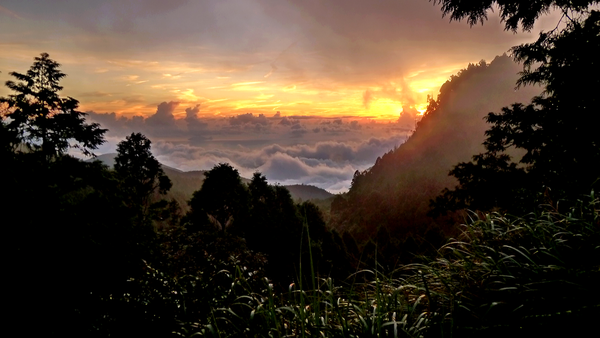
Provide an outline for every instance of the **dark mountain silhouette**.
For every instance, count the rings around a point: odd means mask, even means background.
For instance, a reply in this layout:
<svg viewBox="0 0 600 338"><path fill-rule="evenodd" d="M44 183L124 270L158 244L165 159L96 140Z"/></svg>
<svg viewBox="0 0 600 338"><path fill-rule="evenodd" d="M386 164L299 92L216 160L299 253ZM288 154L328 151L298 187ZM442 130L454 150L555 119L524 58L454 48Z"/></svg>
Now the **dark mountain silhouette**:
<svg viewBox="0 0 600 338"><path fill-rule="evenodd" d="M311 185L306 185L303 184L299 185L287 185L283 187L287 188L290 192L290 193L295 200L299 199L303 201L319 199L319 200L328 199L334 195L325 190Z"/></svg>
<svg viewBox="0 0 600 338"><path fill-rule="evenodd" d="M340 230L348 230L359 239L373 238L382 227L392 235L412 233L417 229L419 233L425 233L432 227L436 227L436 221L426 215L429 210L430 200L438 195L445 187L452 188L457 184L456 179L447 175L453 166L462 161L469 161L473 155L483 151L484 133L489 127L482 118L492 111L498 112L503 107L516 102L526 102L542 91L537 87L526 87L516 90L515 86L521 66L512 61L507 55L497 57L490 63L471 64L452 77L441 87L437 100L431 100L427 113L418 124L414 133L405 143L378 159L372 168L355 174L351 188L345 196L335 197L332 206L331 223Z"/></svg>
<svg viewBox="0 0 600 338"><path fill-rule="evenodd" d="M185 212L189 209L187 203L191 198L193 193L201 188L205 178L204 173L207 172L203 170L187 171L182 171L178 169L161 164L163 170L171 181L173 185L169 192L163 197L168 200L175 199L180 205ZM292 197L295 201L320 200L332 197L333 195L325 190L311 185L290 185L284 187L288 189ZM110 153L97 156L94 160L98 160L110 167L114 167L116 153ZM242 183L250 184L250 179L241 177Z"/></svg>

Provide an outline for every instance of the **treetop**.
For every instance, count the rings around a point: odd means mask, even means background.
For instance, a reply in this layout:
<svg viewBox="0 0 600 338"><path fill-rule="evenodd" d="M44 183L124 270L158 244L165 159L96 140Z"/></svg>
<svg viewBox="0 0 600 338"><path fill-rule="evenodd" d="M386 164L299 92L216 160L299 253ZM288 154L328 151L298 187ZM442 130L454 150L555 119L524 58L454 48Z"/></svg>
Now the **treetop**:
<svg viewBox="0 0 600 338"><path fill-rule="evenodd" d="M472 26L478 23L482 23L488 19L488 12L498 8L500 17L505 24L505 29L516 32L520 26L525 31L531 31L535 22L541 15L549 13L553 9L558 9L562 11L566 14L569 12L578 13L586 12L590 6L600 3L598 0L431 0L435 5L440 4L444 16L449 15L451 20L460 21L464 19Z"/></svg>

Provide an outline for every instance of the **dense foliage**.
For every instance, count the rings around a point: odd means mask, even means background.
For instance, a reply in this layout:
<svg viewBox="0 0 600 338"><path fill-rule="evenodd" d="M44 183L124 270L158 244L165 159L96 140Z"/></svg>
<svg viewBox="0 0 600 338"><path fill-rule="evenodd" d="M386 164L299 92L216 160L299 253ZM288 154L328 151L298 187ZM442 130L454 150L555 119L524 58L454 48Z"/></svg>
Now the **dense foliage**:
<svg viewBox="0 0 600 338"><path fill-rule="evenodd" d="M498 6L501 19L505 22L505 28L508 30L517 31L520 25L523 30L531 30L535 22L541 15L549 13L553 9L560 9L564 14L585 12L591 6L599 4L599 0L538 0L534 1L524 0L477 0L473 1L453 0L429 0L436 4L441 4L443 15L450 15L451 20L455 20L459 21L465 19L471 26L479 23L483 24L488 17L488 13L493 11L493 6Z"/></svg>
<svg viewBox="0 0 600 338"><path fill-rule="evenodd" d="M267 259L265 268L271 278L282 285L298 280L303 264L306 272L308 268L317 267L317 274L325 276L337 272L346 272L350 266L345 263L344 245L338 233L328 229L318 208L309 202L296 205L292 199L288 190L280 186L272 186L268 184L265 177L256 172L248 185L243 184L238 172L228 164L219 164L205 174L206 178L200 190L195 193L190 201L190 212L184 221L187 228L196 231L214 232L243 238L249 249L264 254ZM312 251L314 265L306 265L309 261L309 246ZM341 258L334 267L332 259Z"/></svg>
<svg viewBox="0 0 600 338"><path fill-rule="evenodd" d="M474 214L461 231L449 229L454 238L442 246L445 230L423 221L428 197L441 185L412 170L391 177L390 163L408 167L444 154L425 140L451 136L465 152L472 150L471 143L441 127L446 116L472 129L460 97L465 87L478 88L489 72L504 73L507 57L470 66L445 84L408 142L380 159L370 171L356 173L350 193L333 200L331 215L341 234L326 224L319 208L309 202L295 204L286 188L269 185L263 174L255 173L249 184L243 183L236 169L223 163L206 172L203 187L189 201L190 211L182 216L176 202L160 201L159 197L172 186L150 151L150 139L135 133L120 143L114 171L97 162L84 162L64 154L69 146L78 146L86 154L103 142L104 130L97 124L87 124L74 98L60 99L58 64L42 53L27 74L12 73L21 83L7 82L15 94L1 100L5 104L0 123L0 171L9 195L2 204L5 234L3 243L9 310L6 331L20 330L22 335L124 337L141 336L280 337L284 336L371 337L584 335L595 328L595 320L600 314L600 204L590 188L597 177L598 141L590 121L596 109L596 60L582 51L598 47L598 12L591 11L578 19L571 19L565 30L542 35L537 42L513 49L516 57L526 63L520 83L541 83L547 90L527 106L516 104L488 117L493 126L486 134L485 151L469 164L459 164L453 171L461 186L445 194L469 206L496 207L523 211L521 218L500 213ZM541 1L526 9L520 1L497 1L510 29L521 23L525 27L550 5L564 5L556 1ZM454 19L480 20L493 1L474 2L440 1ZM573 71L593 74L592 90L574 83ZM429 252L418 264L398 265L415 252ZM588 3L564 2L565 15ZM511 163L511 148L521 149L521 162ZM357 230L351 217L362 217L368 226ZM540 193L552 203L539 208ZM404 223L395 229L387 226L396 220ZM411 191L407 182L423 183ZM422 172L444 170L422 166ZM557 197L566 202L557 209Z"/></svg>
<svg viewBox="0 0 600 338"><path fill-rule="evenodd" d="M291 284L286 291L278 294L267 280L251 289L245 276L235 271L223 272L230 287L222 292L232 297L231 301L213 309L212 317L182 324L176 332L181 335L218 336L231 337L248 336L405 337L442 337L449 336L472 337L515 337L584 335L595 329L595 319L600 313L600 295L596 286L600 279L600 249L597 244L600 239L600 217L597 198L589 196L564 215L549 210L519 218L491 214L482 219L474 218L464 226L462 233L443 247L428 263L408 265L387 274L381 274L375 269L359 271L344 281L329 279L315 279L313 287L303 289Z"/></svg>
<svg viewBox="0 0 600 338"><path fill-rule="evenodd" d="M577 19L569 19L564 29L541 34L536 42L514 47L513 52L516 59L524 63L524 69L517 85L542 85L545 92L535 97L529 105L516 103L502 109L501 113L489 113L485 120L492 126L486 133L485 152L474 156L471 162L460 162L450 173L459 180L459 185L453 190L447 190L433 203L439 213L451 209L471 208L478 210L490 210L494 208L519 214L525 214L540 204L549 203L557 206L560 200L566 206L572 201L598 187L600 175L596 164L600 162L600 138L593 121L600 107L596 93L600 86L600 68L596 56L600 51L600 12L593 10L581 14ZM508 152L511 148L522 151L515 162ZM587 81L581 80L581 74L586 74Z"/></svg>
<svg viewBox="0 0 600 338"><path fill-rule="evenodd" d="M150 151L152 142L143 135L139 133L133 133L117 145L117 150L118 154L115 158L115 163L114 168L116 172L123 180L123 189L128 195L128 203L133 206L139 207L142 215L147 214L151 206L151 199L154 193L164 194L171 188L172 184L170 180L164 173L159 162L154 157Z"/></svg>
<svg viewBox="0 0 600 338"><path fill-rule="evenodd" d="M474 153L482 152L487 126L483 119L489 111L518 100L525 100L540 92L538 88L524 88L515 92L514 88L520 66L505 55L495 58L490 64L484 61L470 65L453 76L442 86L436 99L430 99L428 108L413 134L403 144L380 157L371 169L355 173L350 190L346 195L336 197L332 204L330 224L338 229L350 232L361 249L364 262L368 256L373 261L376 246L378 250L379 262L393 269L399 262L406 263L413 261L415 254L435 254L435 249L444 243L447 236L455 234L456 213L437 219L428 216L431 201L445 188L451 188L458 182L447 174L457 162L468 161Z"/></svg>

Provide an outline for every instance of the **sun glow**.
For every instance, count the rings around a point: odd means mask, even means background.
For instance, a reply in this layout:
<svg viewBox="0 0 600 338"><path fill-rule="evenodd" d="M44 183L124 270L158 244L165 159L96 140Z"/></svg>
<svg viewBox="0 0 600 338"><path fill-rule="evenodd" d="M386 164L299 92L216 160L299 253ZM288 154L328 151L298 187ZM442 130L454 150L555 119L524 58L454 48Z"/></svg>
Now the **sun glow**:
<svg viewBox="0 0 600 338"><path fill-rule="evenodd" d="M246 113L273 115L275 111L280 111L282 116L320 116L334 118L348 116L384 121L396 121L404 107L410 107L423 115L427 107L427 95L435 96L441 86L450 76L454 66L415 70L409 76L389 81L382 80L379 85L347 85L343 82L308 77L302 81L282 82L275 73L267 79L252 72L233 72L223 76L219 75L221 70L174 62L149 62L120 60L118 69L112 61L107 63L106 72L95 73L99 80L88 84L94 87L94 92L81 83L77 86L65 86L71 90L66 94L80 99L82 109L100 112L114 112L118 115L132 116L136 115L149 116L155 113L157 103L174 101L180 103L176 116L183 116L186 108L201 104L201 114L231 116ZM81 65L92 73L99 67L96 63ZM105 93L100 96L93 93ZM369 92L373 95L365 96Z"/></svg>
<svg viewBox="0 0 600 338"><path fill-rule="evenodd" d="M421 103L423 104L419 104L415 105L415 109L420 113L417 115L421 115L421 116L425 113L427 109L428 103Z"/></svg>

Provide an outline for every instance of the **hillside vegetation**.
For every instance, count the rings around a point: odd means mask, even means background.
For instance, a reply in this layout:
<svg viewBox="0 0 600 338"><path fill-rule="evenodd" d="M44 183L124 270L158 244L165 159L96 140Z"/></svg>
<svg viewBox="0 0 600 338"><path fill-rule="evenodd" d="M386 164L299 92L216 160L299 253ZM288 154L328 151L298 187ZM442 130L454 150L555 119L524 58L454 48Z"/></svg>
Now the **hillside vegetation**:
<svg viewBox="0 0 600 338"><path fill-rule="evenodd" d="M349 193L333 201L331 223L339 230L349 231L362 240L375 237L380 228L399 237L416 229L423 234L430 228L436 228L436 221L427 215L430 209L430 200L436 197L445 188L452 188L458 181L448 175L453 166L460 161L468 161L472 155L483 150L484 134L488 127L484 120L484 116L514 102L527 101L540 92L538 87L526 87L515 91L515 84L521 67L504 54L489 63L482 61L478 64L472 64L451 77L440 89L437 99L431 99L427 111L413 133L404 144L377 159L372 168L362 172L356 172Z"/></svg>

